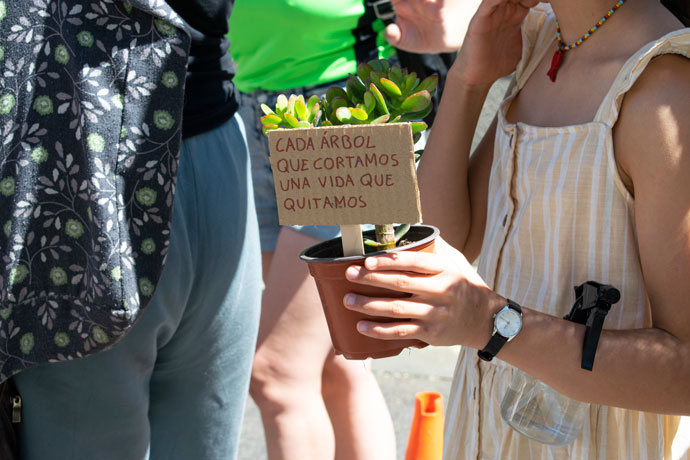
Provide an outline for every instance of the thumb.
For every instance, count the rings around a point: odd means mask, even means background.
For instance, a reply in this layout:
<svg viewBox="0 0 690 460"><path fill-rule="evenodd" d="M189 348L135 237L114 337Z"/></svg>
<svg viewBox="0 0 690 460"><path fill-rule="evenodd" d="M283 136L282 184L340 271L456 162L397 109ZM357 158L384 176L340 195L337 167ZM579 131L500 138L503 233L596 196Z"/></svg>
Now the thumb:
<svg viewBox="0 0 690 460"><path fill-rule="evenodd" d="M402 32L400 28L397 23L392 23L387 26L385 30L385 37L388 42L394 47L398 47L399 44L402 37Z"/></svg>
<svg viewBox="0 0 690 460"><path fill-rule="evenodd" d="M412 27L407 23L402 23L398 18L398 22L388 25L385 30L385 37L390 44L396 48L413 53L428 52L433 52L431 51L426 51L425 45L419 31Z"/></svg>

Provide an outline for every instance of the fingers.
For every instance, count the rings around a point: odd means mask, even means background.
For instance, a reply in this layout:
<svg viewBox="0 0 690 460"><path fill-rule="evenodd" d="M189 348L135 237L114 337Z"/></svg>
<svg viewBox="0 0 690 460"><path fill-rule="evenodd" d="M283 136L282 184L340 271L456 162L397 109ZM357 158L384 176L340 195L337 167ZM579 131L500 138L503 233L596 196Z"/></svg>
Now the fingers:
<svg viewBox="0 0 690 460"><path fill-rule="evenodd" d="M438 307L408 299L380 298L374 298L350 293L345 296L343 301L346 308L363 313L370 316L375 316L399 319L417 319L427 317L436 312Z"/></svg>
<svg viewBox="0 0 690 460"><path fill-rule="evenodd" d="M509 16L514 16L520 22L531 8L537 5L541 1L537 0L483 0L477 10L477 16L482 17L489 17L498 11L509 12ZM508 17L503 18L507 19Z"/></svg>
<svg viewBox="0 0 690 460"><path fill-rule="evenodd" d="M412 251L401 251L378 256L365 258L365 267L355 265L348 267L345 273L346 279L356 283L385 288L406 293L422 295L435 295L442 294L448 287L448 277L440 276L450 267L443 257L436 254Z"/></svg>
<svg viewBox="0 0 690 460"><path fill-rule="evenodd" d="M434 275L443 272L446 267L444 260L436 254L416 251L400 251L374 257L368 257L365 261L365 266L368 270L377 271L385 271L389 270L396 271L403 271L421 274Z"/></svg>
<svg viewBox="0 0 690 460"><path fill-rule="evenodd" d="M394 47L411 52L417 53L430 52L437 52L437 48L442 48L442 44L438 44L430 47L423 38L423 32L418 29L416 25L399 17L397 22L387 26L385 30L385 38Z"/></svg>
<svg viewBox="0 0 690 460"><path fill-rule="evenodd" d="M415 294L419 294L432 292L437 292L435 283L429 283L428 276L413 273L409 273L394 271L372 271L360 266L349 266L345 273L346 277L349 281L361 284L389 289L404 293Z"/></svg>
<svg viewBox="0 0 690 460"><path fill-rule="evenodd" d="M373 338L385 340L416 339L423 337L423 327L418 324L409 322L391 323L385 323L385 324L368 321L361 321L357 323L357 330L363 335Z"/></svg>
<svg viewBox="0 0 690 460"><path fill-rule="evenodd" d="M510 5L517 6L525 8L531 8L537 5L542 0L483 0L482 4L486 7L491 8L502 5Z"/></svg>
<svg viewBox="0 0 690 460"><path fill-rule="evenodd" d="M386 30L386 39L397 48L415 53L430 53L455 52L460 48L470 19L478 4L482 0L454 0L450 1L438 0L393 1L396 14L396 24L389 25Z"/></svg>
<svg viewBox="0 0 690 460"><path fill-rule="evenodd" d="M540 0L521 0L520 3L523 7L528 9L533 7L540 3L542 1Z"/></svg>
<svg viewBox="0 0 690 460"><path fill-rule="evenodd" d="M401 40L402 33L400 28L397 24L393 23L388 25L385 30L385 37L388 42L394 47L398 47Z"/></svg>
<svg viewBox="0 0 690 460"><path fill-rule="evenodd" d="M437 21L442 19L442 12L447 6L445 0L391 0L397 17L410 18L416 18L430 20L427 18L435 18ZM465 0L452 0L455 1L467 1Z"/></svg>

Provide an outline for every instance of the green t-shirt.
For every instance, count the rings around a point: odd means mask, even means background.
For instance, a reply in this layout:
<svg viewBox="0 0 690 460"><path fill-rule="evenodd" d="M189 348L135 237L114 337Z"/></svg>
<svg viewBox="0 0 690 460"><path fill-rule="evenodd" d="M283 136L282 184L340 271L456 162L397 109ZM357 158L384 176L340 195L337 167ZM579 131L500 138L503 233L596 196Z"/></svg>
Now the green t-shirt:
<svg viewBox="0 0 690 460"><path fill-rule="evenodd" d="M230 52L237 65L234 82L241 91L248 92L258 89L278 91L327 83L347 77L348 73L355 72L357 64L356 37L370 37L370 41L357 44L361 52L361 47L378 48L378 57L390 57L395 51L383 38L384 24L365 8L363 0L236 0L230 22Z"/></svg>

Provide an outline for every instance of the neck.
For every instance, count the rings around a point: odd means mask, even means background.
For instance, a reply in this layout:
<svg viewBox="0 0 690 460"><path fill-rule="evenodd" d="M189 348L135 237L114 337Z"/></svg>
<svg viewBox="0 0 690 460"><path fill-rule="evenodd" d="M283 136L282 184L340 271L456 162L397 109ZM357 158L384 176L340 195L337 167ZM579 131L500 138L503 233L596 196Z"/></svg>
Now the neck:
<svg viewBox="0 0 690 460"><path fill-rule="evenodd" d="M551 0L550 3L555 15L559 22L563 39L566 44L570 44L581 37L600 19L605 15L607 11L613 7L617 0ZM617 18L612 17L610 21L605 24L597 34L601 34L606 33L608 35L616 31L610 29L623 29L615 23L624 22ZM621 11L617 11L614 16L620 16L623 11L631 6L627 3L633 3L641 0L627 0L626 4L621 9Z"/></svg>

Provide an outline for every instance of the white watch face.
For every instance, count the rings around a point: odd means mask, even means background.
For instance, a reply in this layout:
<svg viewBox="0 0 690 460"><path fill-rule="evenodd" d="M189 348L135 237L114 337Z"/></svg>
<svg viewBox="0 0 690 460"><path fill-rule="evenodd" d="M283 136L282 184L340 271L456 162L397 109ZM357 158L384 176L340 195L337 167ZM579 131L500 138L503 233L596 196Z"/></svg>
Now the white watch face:
<svg viewBox="0 0 690 460"><path fill-rule="evenodd" d="M494 324L497 331L502 336L510 339L516 335L521 330L522 324L522 317L520 313L513 309L506 306L496 314Z"/></svg>

